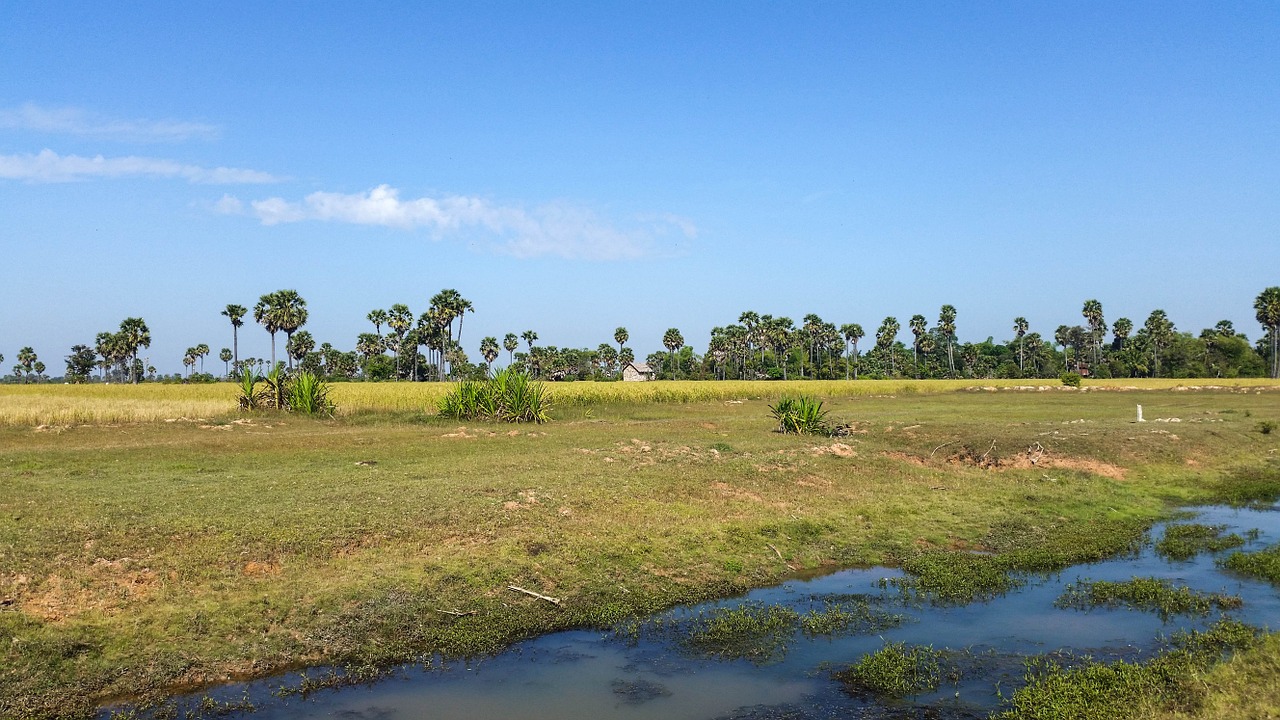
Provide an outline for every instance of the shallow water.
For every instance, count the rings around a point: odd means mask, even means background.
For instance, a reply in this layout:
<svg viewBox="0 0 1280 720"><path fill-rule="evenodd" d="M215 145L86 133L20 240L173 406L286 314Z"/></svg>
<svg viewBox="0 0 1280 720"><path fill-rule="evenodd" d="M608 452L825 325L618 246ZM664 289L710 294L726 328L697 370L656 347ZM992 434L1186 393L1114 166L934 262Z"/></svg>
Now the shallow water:
<svg viewBox="0 0 1280 720"><path fill-rule="evenodd" d="M781 655L764 663L693 656L675 642L643 633L637 643L611 633L579 631L552 634L525 642L496 657L433 669L409 668L376 684L316 692L308 697L275 698L269 692L282 683L280 679L224 688L209 694L220 699L241 698L247 690L258 711L242 717L263 720L334 718L378 720L508 718L524 720L626 719L705 720L721 718L938 717L985 717L1020 682L1023 656L1065 650L1102 659L1141 659L1159 649L1161 639L1178 630L1205 628L1223 615L1161 619L1158 614L1126 609L1071 610L1053 606L1067 584L1080 580L1127 580L1135 576L1163 578L1199 591L1240 595L1245 605L1226 615L1257 626L1280 627L1280 594L1271 586L1221 571L1208 553L1180 563L1163 560L1148 545L1139 555L1073 567L1054 575L1029 577L1025 585L991 601L953 607L908 602L896 589L880 590L876 582L901 573L882 568L842 571L812 580L794 581L702 607L677 609L659 617L680 619L711 607L732 607L745 602L792 605L803 612L819 596L830 594L868 594L877 598L882 609L907 617L901 625L870 635L808 638L798 632ZM958 651L967 676L959 685L945 685L936 693L886 705L845 694L830 672L882 647L889 640ZM1227 526L1227 532L1261 531L1243 550L1280 542L1280 511L1198 508L1193 522ZM1163 525L1152 530L1153 540L1162 537Z"/></svg>

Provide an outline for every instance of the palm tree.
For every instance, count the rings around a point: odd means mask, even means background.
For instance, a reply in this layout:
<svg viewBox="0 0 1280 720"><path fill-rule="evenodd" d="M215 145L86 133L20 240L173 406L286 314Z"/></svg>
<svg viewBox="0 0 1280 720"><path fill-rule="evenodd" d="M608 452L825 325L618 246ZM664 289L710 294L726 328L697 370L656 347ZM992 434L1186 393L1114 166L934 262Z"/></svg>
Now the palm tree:
<svg viewBox="0 0 1280 720"><path fill-rule="evenodd" d="M1160 370L1160 351L1166 347L1172 342L1175 330L1173 323L1169 320L1166 313L1161 309L1155 309L1149 316L1143 328L1146 333L1153 352L1154 370L1154 376L1159 378Z"/></svg>
<svg viewBox="0 0 1280 720"><path fill-rule="evenodd" d="M909 327L914 335L913 348L913 361L916 379L920 378L918 362L918 357L921 340L925 333L927 328L927 320L923 315L917 314L912 316L909 322Z"/></svg>
<svg viewBox="0 0 1280 720"><path fill-rule="evenodd" d="M621 353L623 347L629 338L629 334L626 328L622 326L616 328L613 336L619 347L619 353Z"/></svg>
<svg viewBox="0 0 1280 720"><path fill-rule="evenodd" d="M486 363L489 367L489 372L492 372L492 364L500 352L497 340L495 337L490 336L482 339L480 346L480 352Z"/></svg>
<svg viewBox="0 0 1280 720"><path fill-rule="evenodd" d="M527 344L528 348L531 354L533 347L533 343L539 338L536 332L532 330L526 330L520 336Z"/></svg>
<svg viewBox="0 0 1280 720"><path fill-rule="evenodd" d="M203 359L211 352L210 347L206 344L202 343L195 346L196 355L199 359L200 363L200 373L203 374Z"/></svg>
<svg viewBox="0 0 1280 720"><path fill-rule="evenodd" d="M1019 344L1019 368L1020 374L1025 374L1024 351L1024 338L1029 328L1029 324L1025 317L1018 316L1014 321L1013 329Z"/></svg>
<svg viewBox="0 0 1280 720"><path fill-rule="evenodd" d="M1064 354L1063 367L1064 373L1068 368L1068 348L1071 338L1071 328L1065 325L1061 325L1055 330L1054 337L1056 343L1062 346Z"/></svg>
<svg viewBox="0 0 1280 720"><path fill-rule="evenodd" d="M398 381L401 370L401 358L403 353L405 337L411 328L414 320L412 312L405 304L397 303L390 307L387 323L395 337L396 369L396 377Z"/></svg>
<svg viewBox="0 0 1280 720"><path fill-rule="evenodd" d="M129 367L133 383L139 383L139 374L133 366L137 363L139 349L143 347L149 347L151 342L150 331L142 318L126 318L121 324L119 334L120 341L123 348L127 350L127 354L132 360Z"/></svg>
<svg viewBox="0 0 1280 720"><path fill-rule="evenodd" d="M269 293L261 296L254 308L253 313L255 321L261 325L271 336L271 346L272 350L271 361L272 368L276 367L276 348L275 344L276 334L281 329L277 309L277 293Z"/></svg>
<svg viewBox="0 0 1280 720"><path fill-rule="evenodd" d="M286 349L288 347L293 335L301 326L306 324L308 317L306 302L295 290L287 289L276 292L276 309L279 329L286 333ZM290 360L290 368L292 368L293 355L287 353Z"/></svg>
<svg viewBox="0 0 1280 720"><path fill-rule="evenodd" d="M1101 304L1096 298L1085 301L1082 311L1082 315L1086 319L1090 329L1090 338L1094 353L1094 365L1100 364L1101 348L1101 342L1105 336L1107 326L1103 316L1103 309Z"/></svg>
<svg viewBox="0 0 1280 720"><path fill-rule="evenodd" d="M356 346L356 351L368 359L383 352L384 348L383 339L380 335L367 333L360 333L357 339Z"/></svg>
<svg viewBox="0 0 1280 720"><path fill-rule="evenodd" d="M388 323L388 314L386 310L380 309L373 309L366 316L369 321L375 325L375 332L381 337L381 325Z"/></svg>
<svg viewBox="0 0 1280 720"><path fill-rule="evenodd" d="M669 328L663 335L662 343L668 350L674 365L673 377L678 376L679 367L679 363L675 353L685 345L684 340L679 330L675 328Z"/></svg>
<svg viewBox="0 0 1280 720"><path fill-rule="evenodd" d="M896 360L894 346L900 327L895 317L889 315L883 321L876 334L876 349L883 354L888 354L891 365L891 374L896 375Z"/></svg>
<svg viewBox="0 0 1280 720"><path fill-rule="evenodd" d="M236 304L228 304L221 313L224 316L228 317L233 328L233 359L238 365L238 328L243 325L243 317L247 314L247 309L243 306Z"/></svg>
<svg viewBox="0 0 1280 720"><path fill-rule="evenodd" d="M219 359L224 362L224 377L229 376L229 364L233 359L233 353L231 349L225 348L221 348L219 355Z"/></svg>
<svg viewBox="0 0 1280 720"><path fill-rule="evenodd" d="M17 355L18 365L14 366L15 375L21 374L25 376L25 380L29 382L31 374L34 372L34 365L38 360L38 356L32 347L28 346L20 349Z"/></svg>
<svg viewBox="0 0 1280 720"><path fill-rule="evenodd" d="M503 343L503 348L509 352L509 365L514 364L513 353L518 347L518 337L513 333L507 333L504 338Z"/></svg>
<svg viewBox="0 0 1280 720"><path fill-rule="evenodd" d="M1118 350L1123 348L1127 339L1133 330L1133 324L1131 320L1122 316L1113 323L1112 331L1115 341L1114 349Z"/></svg>
<svg viewBox="0 0 1280 720"><path fill-rule="evenodd" d="M298 332L290 338L286 344L286 351L292 359L300 363L308 354L314 350L315 344L314 340L308 331L303 330Z"/></svg>
<svg viewBox="0 0 1280 720"><path fill-rule="evenodd" d="M941 308L937 329L942 335L946 343L949 372L950 377L955 377L954 352L954 346L957 312L955 307L945 303Z"/></svg>
<svg viewBox="0 0 1280 720"><path fill-rule="evenodd" d="M1271 378L1280 378L1280 286L1265 288L1256 299L1254 305L1257 321L1266 329L1270 339L1271 349Z"/></svg>
<svg viewBox="0 0 1280 720"><path fill-rule="evenodd" d="M865 334L862 327L858 323L841 324L840 332L846 343L846 353L850 344L852 345L854 361L854 379L857 380L858 368L858 342ZM849 372L848 363L846 360L846 380L849 380Z"/></svg>

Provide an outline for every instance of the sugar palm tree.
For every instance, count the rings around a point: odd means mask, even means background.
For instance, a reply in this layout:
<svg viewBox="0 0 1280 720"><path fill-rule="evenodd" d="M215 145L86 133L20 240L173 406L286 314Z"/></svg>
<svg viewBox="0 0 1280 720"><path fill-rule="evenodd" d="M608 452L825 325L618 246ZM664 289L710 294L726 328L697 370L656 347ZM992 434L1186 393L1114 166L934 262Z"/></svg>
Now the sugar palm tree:
<svg viewBox="0 0 1280 720"><path fill-rule="evenodd" d="M386 310L380 309L374 309L369 312L366 317L368 321L369 321L375 325L375 332L381 337L381 329L382 325L386 324L388 320L388 314Z"/></svg>
<svg viewBox="0 0 1280 720"><path fill-rule="evenodd" d="M1254 305L1257 321L1266 329L1270 339L1271 365L1271 378L1280 378L1280 286L1265 288L1256 299Z"/></svg>
<svg viewBox="0 0 1280 720"><path fill-rule="evenodd" d="M538 338L537 333L532 330L526 330L520 336L527 344L529 351L532 352L533 344Z"/></svg>
<svg viewBox="0 0 1280 720"><path fill-rule="evenodd" d="M224 377L229 376L229 364L233 359L233 353L231 349L227 348L221 348L219 355L219 359L224 362Z"/></svg>
<svg viewBox="0 0 1280 720"><path fill-rule="evenodd" d="M1159 378L1160 370L1160 351L1172 343L1175 331L1174 325L1168 318L1166 313L1161 309L1155 309L1149 316L1144 325L1153 354L1154 368L1154 375Z"/></svg>
<svg viewBox="0 0 1280 720"><path fill-rule="evenodd" d="M925 333L927 328L927 320L923 315L917 314L912 316L909 322L909 327L914 336L913 347L913 361L916 379L919 379L919 364L918 359L921 340Z"/></svg>
<svg viewBox="0 0 1280 720"><path fill-rule="evenodd" d="M626 328L622 326L618 326L615 330L613 337L618 344L620 353L623 347L629 338L629 334Z"/></svg>
<svg viewBox="0 0 1280 720"><path fill-rule="evenodd" d="M201 343L195 347L196 356L199 360L200 364L200 373L203 374L203 359L211 352L210 348L207 344Z"/></svg>
<svg viewBox="0 0 1280 720"><path fill-rule="evenodd" d="M305 300L294 290L288 289L277 291L276 297L279 329L286 333L286 348L292 339L294 333L302 326L306 324L308 317ZM293 356L289 355L291 369Z"/></svg>
<svg viewBox="0 0 1280 720"><path fill-rule="evenodd" d="M888 316L883 321L876 334L876 349L889 356L891 367L891 374L896 375L896 353L893 348L901 326L894 316Z"/></svg>
<svg viewBox="0 0 1280 720"><path fill-rule="evenodd" d="M684 340L679 330L675 328L669 328L664 334L662 340L663 344L669 351L674 367L673 376L678 376L679 365L675 353L685 345Z"/></svg>
<svg viewBox="0 0 1280 720"><path fill-rule="evenodd" d="M286 351L290 357L299 363L310 353L314 350L315 344L314 340L308 331L303 330L298 332L291 337L286 344Z"/></svg>
<svg viewBox="0 0 1280 720"><path fill-rule="evenodd" d="M858 323L841 324L840 332L846 343L846 352L851 344L854 361L854 373L853 377L856 381L858 373L858 341L865 336L863 328ZM848 363L846 360L846 380L849 379L849 370Z"/></svg>
<svg viewBox="0 0 1280 720"><path fill-rule="evenodd" d="M1065 325L1061 325L1055 330L1054 337L1056 343L1062 346L1064 355L1063 364L1063 371L1067 370L1068 366L1068 347L1070 343L1071 335L1071 328Z"/></svg>
<svg viewBox="0 0 1280 720"><path fill-rule="evenodd" d="M941 308L937 328L946 343L949 373L952 378L955 374L954 349L957 311L955 307L945 303Z"/></svg>
<svg viewBox="0 0 1280 720"><path fill-rule="evenodd" d="M1112 327L1112 331L1115 341L1115 349L1118 350L1123 348L1127 339L1133 330L1133 324L1131 320L1122 316L1114 322Z"/></svg>
<svg viewBox="0 0 1280 720"><path fill-rule="evenodd" d="M243 318L247 313L247 309L243 306L236 304L228 304L221 314L229 319L233 329L233 347L232 349L233 359L238 365L238 328L243 325Z"/></svg>
<svg viewBox="0 0 1280 720"><path fill-rule="evenodd" d="M1024 338L1029 328L1029 324L1025 317L1018 316L1014 321L1013 329L1019 344L1019 368L1020 374L1025 373L1024 352Z"/></svg>
<svg viewBox="0 0 1280 720"><path fill-rule="evenodd" d="M1093 351L1095 365L1099 364L1101 359L1101 343L1105 336L1107 326L1105 322L1101 303L1095 299L1091 299L1084 302L1082 313L1090 328L1090 339Z"/></svg>
<svg viewBox="0 0 1280 720"><path fill-rule="evenodd" d="M129 366L133 384L139 382L139 374L134 367L137 361L139 348L149 347L151 343L151 337L149 329L142 318L126 318L121 324L119 334L120 341L127 352L132 361Z"/></svg>
<svg viewBox="0 0 1280 720"><path fill-rule="evenodd" d="M488 372L492 373L492 365L499 353L499 348L497 338L490 336L482 339L480 346L480 352L485 361L488 366Z"/></svg>
<svg viewBox="0 0 1280 720"><path fill-rule="evenodd" d="M271 336L271 365L273 369L276 365L276 347L275 343L276 335L280 330L277 296L277 293L269 293L261 296L254 308L253 313L255 321L261 325Z"/></svg>
<svg viewBox="0 0 1280 720"><path fill-rule="evenodd" d="M503 348L509 352L509 365L514 364L513 353L518 347L518 337L513 333L507 333L504 338L503 343Z"/></svg>
<svg viewBox="0 0 1280 720"><path fill-rule="evenodd" d="M387 323L395 338L396 368L396 378L398 381L401 371L401 362L405 337L412 327L414 319L413 314L407 306L397 302L390 307Z"/></svg>

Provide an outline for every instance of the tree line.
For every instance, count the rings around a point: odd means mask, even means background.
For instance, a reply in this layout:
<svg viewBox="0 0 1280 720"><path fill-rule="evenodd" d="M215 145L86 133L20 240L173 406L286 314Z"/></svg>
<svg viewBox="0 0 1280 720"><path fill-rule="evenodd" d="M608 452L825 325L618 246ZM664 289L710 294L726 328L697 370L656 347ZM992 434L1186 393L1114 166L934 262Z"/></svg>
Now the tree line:
<svg viewBox="0 0 1280 720"><path fill-rule="evenodd" d="M1265 288L1253 305L1264 335L1253 344L1226 319L1196 334L1178 330L1163 309L1153 310L1140 327L1123 316L1108 325L1101 302L1091 298L1082 304L1079 323L1057 326L1050 335L1032 327L1024 317L1012 318L1007 341L960 342L957 334L959 313L953 305L942 305L934 321L919 313L908 318L909 342L900 341L901 324L894 315L883 319L870 339L860 323L834 324L810 313L798 324L788 317L745 311L732 323L712 328L705 353L698 355L674 326L662 335L663 350L650 353L644 361L657 378L703 379L1048 378L1070 371L1087 377L1280 377L1280 287ZM236 378L245 368L299 367L331 380L436 381L487 376L504 349L508 365L547 380L613 380L636 359L626 327L616 327L610 342L582 349L540 345L535 330L481 338L477 348L480 362L472 363L461 342L465 315L474 312L473 304L451 288L432 295L425 311L416 315L401 302L366 314L374 332L359 333L351 350L340 350L327 342L318 344L304 327L309 319L306 302L295 289L263 294L253 308L229 303L220 313L231 325L231 347L220 350L224 378ZM92 344L76 344L65 358L65 382L166 380L215 381L203 368L211 346L201 342L185 351L182 377L161 378L139 355L151 342L151 334L143 318L125 318L117 330L98 334ZM271 358L240 358L238 338L248 316L271 336ZM8 382L48 381L47 368L31 347L22 347ZM283 358L277 358L277 336L284 333Z"/></svg>

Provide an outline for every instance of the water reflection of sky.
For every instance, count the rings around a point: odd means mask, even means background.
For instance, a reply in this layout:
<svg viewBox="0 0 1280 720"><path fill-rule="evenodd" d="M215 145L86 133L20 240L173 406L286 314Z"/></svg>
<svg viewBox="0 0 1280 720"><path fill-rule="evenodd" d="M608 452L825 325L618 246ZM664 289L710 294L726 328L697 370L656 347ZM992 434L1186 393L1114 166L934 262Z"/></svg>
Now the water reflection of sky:
<svg viewBox="0 0 1280 720"><path fill-rule="evenodd" d="M904 603L896 590L878 591L876 581L899 574L883 568L844 571L808 581L793 581L718 604L728 607L745 601L794 604L803 612L816 594L868 593L885 598L886 609L909 617L902 625L869 636L794 638L783 657L766 664L693 658L661 639L630 644L600 632L563 632L523 643L501 656L430 672L414 669L373 685L317 693L308 698L281 700L267 695L271 682L248 686L258 706L254 720L291 720L320 717L377 720L508 718L527 720L623 719L706 720L717 718L802 718L899 716L906 707L878 708L868 700L846 697L830 677L830 668L846 665L892 641L957 651L969 674L960 686L945 686L932 697L915 698L915 703L932 703L950 717L981 717L998 703L997 686L1007 694L1021 675L1021 656L1065 649L1099 658L1141 659L1157 649L1160 639L1180 629L1205 627L1219 617L1175 617L1166 622L1155 614L1126 609L1071 610L1053 606L1067 584L1080 580L1126 580L1139 575L1164 578L1200 591L1241 595L1245 606L1231 616L1259 626L1280 627L1280 597L1271 586L1222 572L1209 554L1183 562L1167 562L1147 548L1138 556L1071 568L1059 574L1029 577L1027 584L996 600L956 608ZM1229 527L1228 532L1262 531L1252 549L1280 540L1280 512L1207 508L1193 521ZM218 697L241 697L244 687L217 692ZM671 615L686 616L692 611L682 608Z"/></svg>

